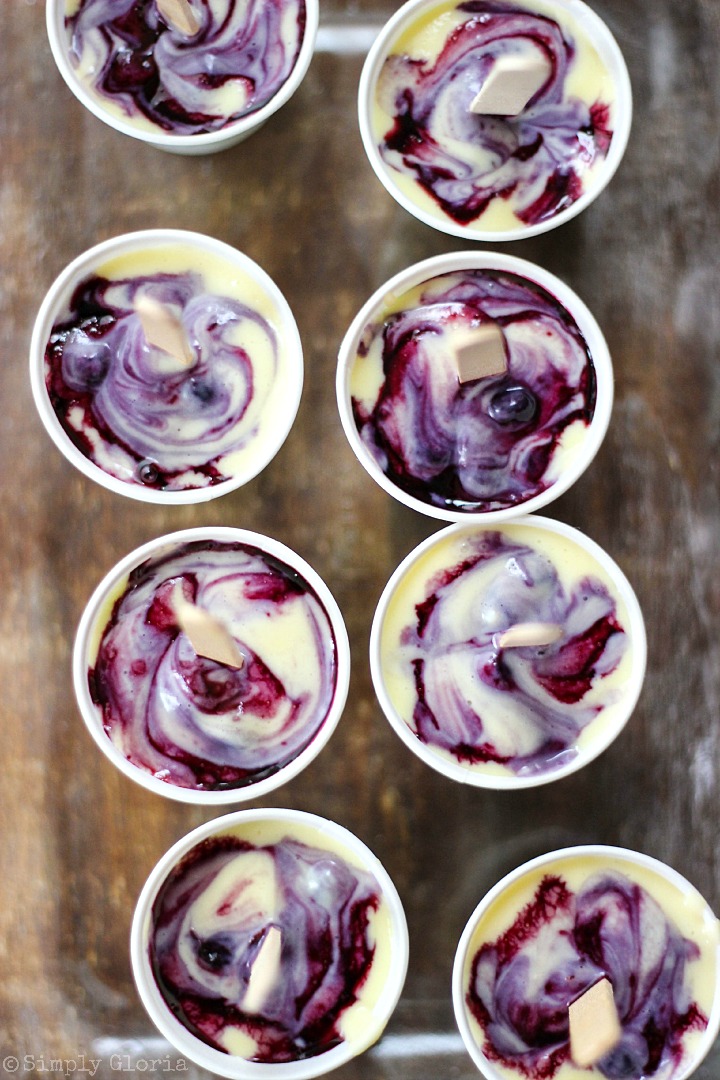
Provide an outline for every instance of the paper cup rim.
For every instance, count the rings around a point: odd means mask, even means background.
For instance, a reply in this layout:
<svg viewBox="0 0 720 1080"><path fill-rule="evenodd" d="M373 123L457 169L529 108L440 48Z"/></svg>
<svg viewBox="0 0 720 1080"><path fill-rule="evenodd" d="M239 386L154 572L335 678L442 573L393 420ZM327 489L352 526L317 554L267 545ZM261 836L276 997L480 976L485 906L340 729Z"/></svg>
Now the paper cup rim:
<svg viewBox="0 0 720 1080"><path fill-rule="evenodd" d="M78 77L68 57L67 46L60 23L63 0L46 0L46 30L53 59L64 82L76 98L91 114L114 130L160 150L195 156L228 149L242 141L258 129L292 97L303 81L313 57L319 22L319 0L304 0L306 15L303 37L296 61L286 80L271 98L260 107L214 131L195 134L176 134L139 128L130 121L114 115L96 95L92 94Z"/></svg>
<svg viewBox="0 0 720 1080"><path fill-rule="evenodd" d="M604 335L594 315L575 291L558 277L530 261L502 253L470 250L432 256L409 266L392 276L371 295L353 319L340 345L336 375L336 396L341 423L347 439L357 459L371 478L385 491L402 504L426 516L445 522L474 522L481 524L506 522L547 506L568 490L590 466L604 440L611 418L614 396L614 375L611 355ZM515 505L487 511L457 511L432 505L401 489L385 473L361 440L353 417L349 381L359 342L365 327L376 315L389 295L400 294L438 276L463 270L487 270L513 274L542 288L552 296L574 320L583 335L596 375L596 397L594 411L572 465L542 492Z"/></svg>
<svg viewBox="0 0 720 1080"><path fill-rule="evenodd" d="M154 1024L175 1048L197 1064L218 1075L238 1080L310 1080L328 1072L360 1055L380 1037L401 996L407 972L409 955L408 927L401 899L392 878L379 859L358 836L345 827L327 818L305 811L281 808L256 808L239 810L204 823L181 838L158 860L142 888L133 915L130 934L131 965L137 989L143 1004ZM328 837L357 858L374 877L388 906L392 925L390 937L391 956L390 973L375 1011L379 1021L365 1045L358 1046L347 1040L325 1052L307 1059L280 1063L251 1062L212 1048L196 1037L172 1015L155 982L148 957L147 944L152 906L169 873L191 849L207 838L240 829L244 826L259 821L282 822L311 829L321 836Z"/></svg>
<svg viewBox="0 0 720 1080"><path fill-rule="evenodd" d="M328 586L317 572L295 551L279 541L258 532L229 526L198 526L162 535L142 544L119 560L102 578L87 601L77 627L72 656L72 676L76 702L86 728L96 745L120 772L147 790L174 801L200 806L213 807L247 803L268 795L302 772L324 749L337 727L345 707L349 689L351 662L349 639L342 612ZM208 790L185 788L162 780L128 760L114 744L104 729L101 717L91 698L87 680L89 641L109 592L127 577L131 571L153 556L191 542L214 540L224 543L244 543L278 559L298 572L317 596L327 616L334 639L337 667L334 690L328 712L309 744L290 761L270 776L246 786Z"/></svg>
<svg viewBox="0 0 720 1080"><path fill-rule="evenodd" d="M606 22L582 0L544 0L549 6L555 6L574 19L588 26L591 39L608 69L617 91L617 123L601 172L577 200L568 207L544 221L513 229L495 230L463 225L454 221L439 208L432 211L416 205L396 183L393 173L382 160L373 134L371 118L375 87L386 54L405 23L431 8L453 6L449 0L407 0L386 22L367 53L361 73L358 90L358 117L361 139L368 160L376 177L397 203L418 220L440 232L467 240L496 243L525 239L547 232L562 225L579 214L595 200L608 185L620 165L626 149L632 124L633 104L631 82L626 62L617 41ZM532 7L526 0L517 0L523 8Z"/></svg>
<svg viewBox="0 0 720 1080"><path fill-rule="evenodd" d="M304 379L303 348L297 323L285 295L270 275L251 257L229 244L206 234L184 229L156 228L123 233L106 239L83 251L64 267L49 287L39 307L32 330L29 352L31 391L39 417L48 435L66 459L86 477L108 490L139 502L161 505L195 505L218 498L245 485L261 473L280 451L292 429L301 401ZM70 297L72 290L86 274L113 256L172 245L193 247L236 265L268 295L276 309L281 340L290 358L288 367L291 378L286 385L286 409L282 423L278 422L273 443L265 452L254 457L245 468L217 484L174 491L158 490L115 477L82 453L65 432L51 404L45 381L45 350L59 306Z"/></svg>
<svg viewBox="0 0 720 1080"><path fill-rule="evenodd" d="M632 670L624 696L623 707L605 733L565 765L553 771L523 776L489 773L444 757L419 739L393 705L384 683L381 652L381 641L384 622L396 588L412 568L434 547L440 547L457 536L495 530L497 526L471 522L453 524L433 534L415 547L401 562L388 580L378 601L371 625L369 650L371 679L379 705L391 727L409 749L423 762L448 779L473 787L494 790L518 791L558 781L578 771L600 756L621 733L634 711L642 691L647 663L647 643L644 618L635 592L624 572L603 548L579 529L556 520L532 514L504 523L509 527L554 534L575 544L591 556L611 579L627 610L629 624L627 628L632 647Z"/></svg>
<svg viewBox="0 0 720 1080"><path fill-rule="evenodd" d="M482 1074L489 1080L502 1080L502 1075L486 1057L474 1037L467 1019L464 972L468 952L479 921L505 891L526 875L542 867L556 862L584 858L593 859L601 863L605 860L624 861L656 875L683 893L699 900L708 918L717 920L707 900L690 881L668 864L652 856L625 847L591 843L564 847L532 858L507 873L488 890L476 906L466 923L459 940L454 957L451 980L453 1008L457 1025L466 1050ZM672 1074L671 1080L688 1080L708 1054L720 1029L720 980L716 986L707 1026L692 1059L686 1067ZM720 977L720 942L719 938L715 955L716 971Z"/></svg>

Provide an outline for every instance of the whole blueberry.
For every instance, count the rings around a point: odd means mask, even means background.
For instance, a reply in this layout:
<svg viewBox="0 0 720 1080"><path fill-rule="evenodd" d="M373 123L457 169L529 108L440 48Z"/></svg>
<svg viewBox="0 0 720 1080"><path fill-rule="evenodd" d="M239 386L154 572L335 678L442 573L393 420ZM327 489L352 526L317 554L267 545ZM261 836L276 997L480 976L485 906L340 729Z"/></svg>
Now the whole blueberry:
<svg viewBox="0 0 720 1080"><path fill-rule="evenodd" d="M216 391L213 385L209 380L197 377L193 377L190 381L189 386L192 396L203 404L210 404L214 399L216 395Z"/></svg>
<svg viewBox="0 0 720 1080"><path fill-rule="evenodd" d="M218 937L212 937L200 942L197 952L198 961L205 967L215 971L221 970L228 965L232 958L232 951L222 939Z"/></svg>
<svg viewBox="0 0 720 1080"><path fill-rule="evenodd" d="M68 334L62 341L62 374L68 386L80 392L95 392L104 381L110 369L113 354L108 344L87 332L84 327Z"/></svg>
<svg viewBox="0 0 720 1080"><path fill-rule="evenodd" d="M138 465L137 474L139 481L146 485L151 486L157 483L159 476L159 470L156 464L149 460L145 460Z"/></svg>
<svg viewBox="0 0 720 1080"><path fill-rule="evenodd" d="M538 407L538 403L535 395L529 388L518 385L510 385L502 388L495 392L489 403L488 412L490 417L498 424L527 424L535 417Z"/></svg>
<svg viewBox="0 0 720 1080"><path fill-rule="evenodd" d="M84 376L86 384L89 388L96 388L103 382L109 370L111 358L111 350L106 344L102 344L91 354L86 357L84 365Z"/></svg>
<svg viewBox="0 0 720 1080"><path fill-rule="evenodd" d="M599 1064L602 1074L610 1080L632 1080L643 1075L649 1056L647 1041L639 1032L625 1031L619 1043L603 1058Z"/></svg>

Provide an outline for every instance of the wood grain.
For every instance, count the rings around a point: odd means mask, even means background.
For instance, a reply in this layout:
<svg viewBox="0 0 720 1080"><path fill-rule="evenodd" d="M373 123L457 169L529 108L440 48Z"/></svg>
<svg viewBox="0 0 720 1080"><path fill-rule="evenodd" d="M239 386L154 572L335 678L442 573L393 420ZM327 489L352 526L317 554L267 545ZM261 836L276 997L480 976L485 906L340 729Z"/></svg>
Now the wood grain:
<svg viewBox="0 0 720 1080"><path fill-rule="evenodd" d="M363 56L318 52L299 92L259 133L233 150L208 158L182 159L135 144L87 114L64 86L51 61L40 0L4 0L0 10L3 62L0 119L0 259L2 499L0 503L0 631L2 796L0 802L0 1057L101 1058L100 1080L116 1076L110 1053L129 1053L131 1062L169 1050L158 1040L134 990L128 956L128 930L136 897L155 860L176 839L210 815L156 798L115 772L86 735L72 692L69 656L82 607L105 570L135 546L171 529L204 524L239 525L267 533L295 548L326 580L343 610L352 642L353 673L347 710L329 745L306 771L266 801L326 814L357 832L386 864L406 904L412 955L405 994L387 1032L392 1036L433 1033L438 1039L421 1055L410 1041L390 1042L337 1072L338 1080L477 1076L456 1035L449 999L451 961L462 926L484 891L517 863L556 846L593 840L636 848L674 865L720 910L720 244L720 93L717 64L720 10L715 0L603 0L596 4L626 54L635 96L634 125L625 159L607 191L579 217L556 232L499 248L537 262L566 281L588 303L608 339L616 371L616 402L608 437L590 470L548 512L586 532L607 549L632 581L646 615L649 641L649 670L638 708L623 734L596 762L561 782L515 795L467 790L431 772L408 753L383 718L372 691L366 649L374 604L399 560L437 525L395 504L358 467L341 430L333 392L337 348L352 317L383 280L417 259L467 246L417 223L382 191L362 153L354 101ZM305 349L306 385L297 421L277 459L248 486L205 507L160 509L119 499L77 474L55 450L36 416L29 389L27 357L32 322L47 287L69 260L109 235L159 225L204 231L244 250L276 280L296 314ZM393 9L369 0L327 0L322 24L382 23ZM720 1074L718 1046L695 1076L713 1080Z"/></svg>

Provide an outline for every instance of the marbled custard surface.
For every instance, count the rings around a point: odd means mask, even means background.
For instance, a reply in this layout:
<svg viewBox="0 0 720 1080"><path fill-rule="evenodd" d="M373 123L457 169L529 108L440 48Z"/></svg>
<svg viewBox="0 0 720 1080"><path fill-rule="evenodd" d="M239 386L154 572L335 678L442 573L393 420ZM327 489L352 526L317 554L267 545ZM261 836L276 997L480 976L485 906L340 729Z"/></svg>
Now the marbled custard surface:
<svg viewBox="0 0 720 1080"><path fill-rule="evenodd" d="M208 791L246 787L276 773L300 754L319 733L333 705L337 685L338 649L330 617L311 585L291 567L251 544L197 540L176 546L144 561L120 584L97 619L96 642L89 659L88 686L108 738L129 762L170 785ZM173 600L179 589L183 598L217 619L231 633L244 661L240 670L197 655L177 616Z"/></svg>
<svg viewBox="0 0 720 1080"><path fill-rule="evenodd" d="M153 0L66 0L65 29L70 60L79 80L108 112L140 129L174 135L193 135L220 130L238 119L259 110L279 92L291 74L299 56L306 27L305 0L192 0L191 8L199 29L193 35L181 31L164 20Z"/></svg>

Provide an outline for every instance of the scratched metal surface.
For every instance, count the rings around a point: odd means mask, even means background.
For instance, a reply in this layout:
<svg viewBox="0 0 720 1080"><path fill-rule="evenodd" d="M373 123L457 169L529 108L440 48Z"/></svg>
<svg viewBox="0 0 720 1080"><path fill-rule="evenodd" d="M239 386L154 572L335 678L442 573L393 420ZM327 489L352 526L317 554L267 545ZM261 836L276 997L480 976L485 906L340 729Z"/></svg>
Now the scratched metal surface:
<svg viewBox="0 0 720 1080"><path fill-rule="evenodd" d="M324 0L318 50L300 92L262 131L232 151L202 159L177 158L134 144L86 114L62 83L50 59L41 0L4 0L0 9L0 246L1 388L0 613L0 1055L2 1072L91 1071L102 1079L161 1068L164 1075L201 1076L153 1031L134 990L128 959L128 928L137 895L154 862L170 843L211 815L159 799L122 777L97 753L78 717L69 677L72 640L84 602L104 571L133 547L170 529L210 523L256 528L290 544L322 574L342 606L352 642L353 674L347 710L330 744L304 773L266 801L322 813L355 831L384 860L403 897L412 939L406 991L383 1039L372 1051L337 1072L338 1080L470 1080L477 1075L454 1030L449 993L451 962L461 928L484 891L517 863L556 846L592 840L636 848L672 864L720 910L719 760L720 756L720 356L720 86L720 6L716 0L599 0L595 6L616 34L628 62L635 94L635 120L626 157L610 187L583 215L553 233L501 248L539 263L569 283L591 307L609 342L616 369L616 403L607 440L587 474L547 513L576 525L605 547L629 576L643 605L649 636L649 670L640 703L624 733L594 764L561 782L515 795L468 790L443 779L410 756L381 715L370 684L366 647L374 603L399 560L438 525L394 504L360 469L343 438L333 394L337 347L354 312L384 279L417 259L466 246L414 221L381 188L362 154L354 98L365 50L392 7L370 0ZM69 259L108 235L152 226L176 226L211 233L249 253L276 279L295 311L306 351L306 386L296 425L277 459L248 487L203 507L158 509L117 498L77 474L52 446L34 413L26 372L31 322L47 287ZM696 1080L715 1080L720 1073L717 1044Z"/></svg>

